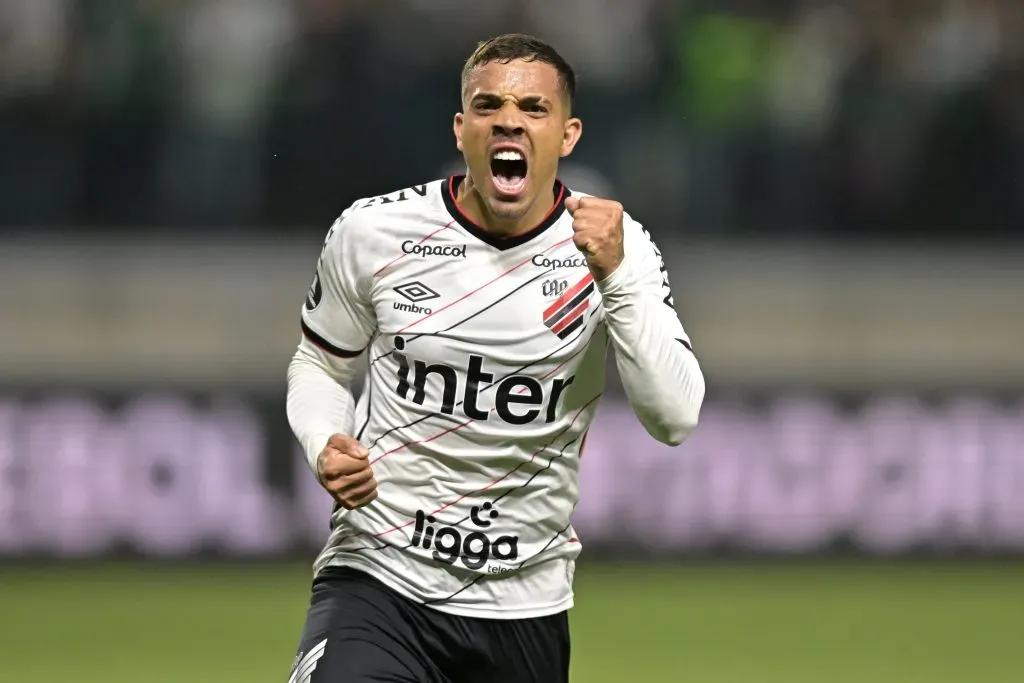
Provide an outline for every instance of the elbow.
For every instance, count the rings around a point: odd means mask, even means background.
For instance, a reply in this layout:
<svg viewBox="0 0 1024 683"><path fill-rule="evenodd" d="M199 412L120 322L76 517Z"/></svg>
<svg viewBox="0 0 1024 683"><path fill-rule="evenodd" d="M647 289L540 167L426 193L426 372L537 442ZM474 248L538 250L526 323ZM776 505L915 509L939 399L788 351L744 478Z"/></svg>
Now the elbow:
<svg viewBox="0 0 1024 683"><path fill-rule="evenodd" d="M650 434L658 441L668 446L675 447L680 446L689 438L696 428L698 423L698 415L696 412L691 415L686 415L674 420L670 423L663 424L654 429L649 430Z"/></svg>
<svg viewBox="0 0 1024 683"><path fill-rule="evenodd" d="M693 382L680 400L673 402L671 411L652 429L648 430L655 439L668 446L677 447L686 441L695 430L699 422L700 411L704 400L705 388L702 376L699 381Z"/></svg>
<svg viewBox="0 0 1024 683"><path fill-rule="evenodd" d="M649 435L659 442L668 446L677 447L686 441L692 435L698 424L701 401L683 402L685 404L676 407L670 414L666 414L659 419L649 420L644 425Z"/></svg>

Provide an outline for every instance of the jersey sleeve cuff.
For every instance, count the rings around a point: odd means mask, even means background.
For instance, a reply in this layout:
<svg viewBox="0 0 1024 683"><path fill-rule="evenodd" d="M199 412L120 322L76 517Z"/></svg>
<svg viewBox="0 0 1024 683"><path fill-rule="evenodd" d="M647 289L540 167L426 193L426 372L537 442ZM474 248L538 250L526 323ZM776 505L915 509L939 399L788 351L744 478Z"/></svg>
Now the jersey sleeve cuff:
<svg viewBox="0 0 1024 683"><path fill-rule="evenodd" d="M361 355L364 349L353 350L339 346L331 342L310 327L305 320L301 320L300 323L303 335L311 342L323 350L335 356L343 358L355 358Z"/></svg>
<svg viewBox="0 0 1024 683"><path fill-rule="evenodd" d="M630 259L627 256L620 264L612 274L602 280L596 282L597 286L603 297L608 298L614 298L628 293L634 289L635 278Z"/></svg>

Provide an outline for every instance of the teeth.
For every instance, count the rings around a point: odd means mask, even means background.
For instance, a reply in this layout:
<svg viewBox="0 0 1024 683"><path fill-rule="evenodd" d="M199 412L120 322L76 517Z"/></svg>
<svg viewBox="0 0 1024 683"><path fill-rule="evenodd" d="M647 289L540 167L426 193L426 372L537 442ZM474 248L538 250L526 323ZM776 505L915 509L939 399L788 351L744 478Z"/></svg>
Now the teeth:
<svg viewBox="0 0 1024 683"><path fill-rule="evenodd" d="M493 159L503 161L522 161L524 158L522 154L516 151L510 150L503 150L494 154Z"/></svg>

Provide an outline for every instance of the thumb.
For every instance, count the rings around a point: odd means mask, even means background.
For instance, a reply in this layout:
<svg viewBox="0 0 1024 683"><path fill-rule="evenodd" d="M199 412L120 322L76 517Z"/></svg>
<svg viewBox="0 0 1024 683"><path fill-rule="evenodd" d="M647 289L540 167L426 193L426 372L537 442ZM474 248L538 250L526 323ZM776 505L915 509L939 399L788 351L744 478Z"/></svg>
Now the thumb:
<svg viewBox="0 0 1024 683"><path fill-rule="evenodd" d="M573 217L580 207L581 203L581 199L577 197L571 196L566 198L564 203L567 211Z"/></svg>
<svg viewBox="0 0 1024 683"><path fill-rule="evenodd" d="M369 452L365 446L355 439L349 436L340 434L335 434L329 439L328 444L331 447L346 455L359 459L367 459Z"/></svg>

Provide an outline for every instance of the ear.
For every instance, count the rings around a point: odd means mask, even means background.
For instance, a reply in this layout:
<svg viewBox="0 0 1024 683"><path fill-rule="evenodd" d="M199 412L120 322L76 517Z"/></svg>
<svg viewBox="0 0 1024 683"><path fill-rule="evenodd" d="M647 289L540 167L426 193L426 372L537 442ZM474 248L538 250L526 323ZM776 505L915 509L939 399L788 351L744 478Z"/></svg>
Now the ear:
<svg viewBox="0 0 1024 683"><path fill-rule="evenodd" d="M580 119L576 118L568 118L565 123L562 144L560 150L560 156L564 158L570 155L578 142L582 134L582 123Z"/></svg>
<svg viewBox="0 0 1024 683"><path fill-rule="evenodd" d="M454 136L455 134L457 148L460 152L463 151L462 132L464 120L464 117L462 113L456 113L454 119L453 126Z"/></svg>

